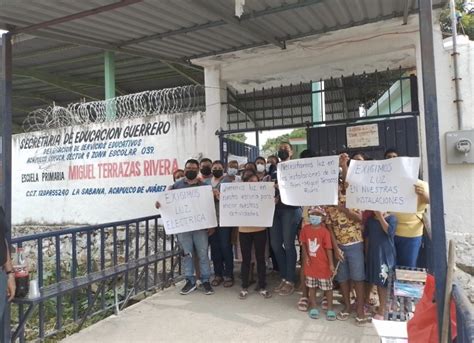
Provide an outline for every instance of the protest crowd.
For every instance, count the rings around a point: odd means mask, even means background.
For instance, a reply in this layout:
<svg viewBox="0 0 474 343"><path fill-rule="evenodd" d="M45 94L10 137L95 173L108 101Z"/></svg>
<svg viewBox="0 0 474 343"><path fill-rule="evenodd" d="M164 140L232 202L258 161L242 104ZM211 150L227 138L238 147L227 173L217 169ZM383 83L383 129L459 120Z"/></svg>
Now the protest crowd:
<svg viewBox="0 0 474 343"><path fill-rule="evenodd" d="M278 153L267 158L259 157L254 161L239 166L238 161L229 161L226 166L221 162L204 158L199 161L192 159L186 161L184 170L176 170L173 175L174 184L169 187L169 191L201 186L211 186L213 195L218 225L214 227L177 233L177 239L183 250L185 283L180 293L186 295L198 289L210 296L218 286L233 287L236 279L240 279L241 287L238 297L243 300L251 295L250 286L256 282L255 291L266 299L273 295L288 296L298 291L301 295L295 307L299 310L307 312L310 318L316 319L323 315L329 321L337 320L346 321L354 314L356 325L370 322L372 318L383 319L387 296L388 278L395 266L416 267L422 241L424 224L423 217L429 203L428 184L419 179L409 186L418 207L415 213L364 210L346 207L346 195L352 183L347 179L350 162L355 161L370 161L370 157L363 153L348 154L343 152L336 159L338 193L334 204L325 205L316 200L319 194L314 194L314 206L291 206L283 202L278 181L279 165L295 159L292 144L280 143ZM270 226L219 226L219 204L222 199L221 190L227 184L238 184L243 183L270 183L274 208ZM270 289L267 283L267 270L278 273L280 282L276 287ZM312 150L304 150L299 157L301 161L318 156ZM385 151L385 160L399 157L397 151L392 149ZM337 313L334 309L333 291L338 291L337 301L343 306ZM234 263L240 259L240 278L235 278ZM164 208L162 201L156 201L155 208ZM256 270L257 282L253 278Z"/></svg>

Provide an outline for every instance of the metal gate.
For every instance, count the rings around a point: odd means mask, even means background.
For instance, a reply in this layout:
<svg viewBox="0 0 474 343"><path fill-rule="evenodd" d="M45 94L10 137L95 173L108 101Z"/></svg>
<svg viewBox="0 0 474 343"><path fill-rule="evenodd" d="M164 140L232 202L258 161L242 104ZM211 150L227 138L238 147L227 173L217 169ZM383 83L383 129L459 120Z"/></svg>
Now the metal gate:
<svg viewBox="0 0 474 343"><path fill-rule="evenodd" d="M307 82L276 87L256 89L252 91L240 93L228 89L227 129L219 131L221 139L221 158L226 162L228 153L240 156L251 156L251 146L238 142L227 142L224 137L228 134L246 132L257 132L267 130L307 127L308 131L308 146L323 155L337 154L342 151L364 151L374 158L380 158L387 148L396 148L402 154L408 156L419 156L417 118L419 114L417 80L415 68L400 68L393 70L386 70ZM370 142L358 145L347 141L347 129L363 123L377 125L376 131L372 125L372 132L377 131L376 142Z"/></svg>
<svg viewBox="0 0 474 343"><path fill-rule="evenodd" d="M384 119L419 114L418 103L417 80L414 68L400 68L393 70L387 70L319 80L296 84L290 84L241 92L228 89L227 96L227 127L218 133L222 135L241 132L256 132L266 130L311 127L324 124L328 125L353 123L366 119Z"/></svg>
<svg viewBox="0 0 474 343"><path fill-rule="evenodd" d="M401 155L415 157L419 156L418 123L418 116L411 116L403 118L380 120L369 122L360 122L356 124L345 124L330 126L310 128L307 131L308 146L313 150L322 156L333 155L343 152L347 152L350 154L356 152L363 152L375 159L382 159L385 151L391 148L396 149ZM357 132L361 133L360 137L357 137Z"/></svg>
<svg viewBox="0 0 474 343"><path fill-rule="evenodd" d="M259 155L259 147L251 145L241 142L227 138L220 137L220 154L221 160L226 166L229 161L235 159L239 160L239 165L244 160L253 162Z"/></svg>

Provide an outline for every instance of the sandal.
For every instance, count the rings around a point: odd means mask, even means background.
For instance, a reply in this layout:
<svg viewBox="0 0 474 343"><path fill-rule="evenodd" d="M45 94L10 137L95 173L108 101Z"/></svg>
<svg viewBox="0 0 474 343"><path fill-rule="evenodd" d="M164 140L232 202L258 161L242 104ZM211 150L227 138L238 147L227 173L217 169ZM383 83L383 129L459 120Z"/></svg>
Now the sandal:
<svg viewBox="0 0 474 343"><path fill-rule="evenodd" d="M322 310L327 310L328 306L328 302L326 297L323 297L321 302L321 306Z"/></svg>
<svg viewBox="0 0 474 343"><path fill-rule="evenodd" d="M350 314L351 313L346 312L342 312L342 311L337 314L336 319L341 321L345 321L349 318Z"/></svg>
<svg viewBox="0 0 474 343"><path fill-rule="evenodd" d="M217 276L212 280L211 285L211 286L216 287L220 285L223 281L223 278L219 276Z"/></svg>
<svg viewBox="0 0 474 343"><path fill-rule="evenodd" d="M231 278L224 278L223 287L228 288L232 287L234 284L234 280Z"/></svg>
<svg viewBox="0 0 474 343"><path fill-rule="evenodd" d="M247 289L242 289L239 294L239 299L243 300L247 298L248 294L249 293Z"/></svg>
<svg viewBox="0 0 474 343"><path fill-rule="evenodd" d="M267 298L271 298L272 296L272 295L269 291L265 289L261 289L259 292L259 294L263 296L263 297L267 299Z"/></svg>
<svg viewBox="0 0 474 343"><path fill-rule="evenodd" d="M326 319L329 321L335 321L337 318L336 313L332 310L328 310L326 314Z"/></svg>
<svg viewBox="0 0 474 343"><path fill-rule="evenodd" d="M319 319L319 310L314 308L309 310L308 314L311 319Z"/></svg>
<svg viewBox="0 0 474 343"><path fill-rule="evenodd" d="M306 312L307 310L308 312L309 299L306 297L301 297L298 302L297 306L298 310Z"/></svg>
<svg viewBox="0 0 474 343"><path fill-rule="evenodd" d="M356 322L356 325L359 326L363 325L364 324L370 323L373 320L371 319L373 318L369 317L360 318L356 316L355 318Z"/></svg>

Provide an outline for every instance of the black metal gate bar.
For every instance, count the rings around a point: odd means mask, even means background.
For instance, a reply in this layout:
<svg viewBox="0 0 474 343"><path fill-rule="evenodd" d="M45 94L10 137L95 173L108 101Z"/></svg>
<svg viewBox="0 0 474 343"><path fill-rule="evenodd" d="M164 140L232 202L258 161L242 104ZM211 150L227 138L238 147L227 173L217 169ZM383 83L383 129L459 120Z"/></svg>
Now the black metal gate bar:
<svg viewBox="0 0 474 343"><path fill-rule="evenodd" d="M446 254L446 241L444 215L444 209L440 149L440 138L439 131L435 65L433 41L433 37L432 0L419 0L419 7L420 36L421 46L422 74L426 140L430 143L426 145L427 153L429 183L432 231L432 241L433 247L432 251L436 253L436 257L433 255L433 268L436 280L436 300L438 312L438 332L440 340L443 320L447 265Z"/></svg>
<svg viewBox="0 0 474 343"><path fill-rule="evenodd" d="M1 41L0 68L0 93L1 139L1 160L2 164L1 197L0 201L5 213L6 230L5 235L7 242L11 241L11 173L11 161L12 115L12 45L10 33L3 33ZM9 342L10 338L10 306L7 301L2 323L0 323L0 341Z"/></svg>
<svg viewBox="0 0 474 343"><path fill-rule="evenodd" d="M347 127L356 126L360 124L349 124L345 123L337 125L314 127L307 129L307 137L308 147L322 156L334 155L343 152L353 153L358 152L363 152L375 159L382 159L386 149L391 148L396 148L403 156L419 157L418 130L418 116L404 116L396 119L380 120L362 123L362 125L369 123L377 124L378 128L379 144L375 146L365 147L357 147L349 148L347 142Z"/></svg>
<svg viewBox="0 0 474 343"><path fill-rule="evenodd" d="M239 104L239 108L228 102L227 128L220 133L252 132L266 130L304 127L308 125L331 124L376 118L394 117L402 115L418 115L418 104L416 86L416 75L407 75L411 69L399 68L394 70L376 71L372 73L363 73L359 75L343 76L324 80L324 89L313 89L313 81L305 83L282 85L256 91L231 94L233 101ZM410 91L411 108L408 112L403 105L403 99L407 100L406 95L402 94L395 104L391 93L391 87L396 83L400 83L400 93L405 89ZM313 96L324 97L324 102L320 101L321 111L327 115L319 121L315 121L313 110ZM385 106L381 109L381 101L385 101ZM410 87L402 84L408 81ZM241 113L243 108L246 113ZM386 100L381 100L382 96Z"/></svg>

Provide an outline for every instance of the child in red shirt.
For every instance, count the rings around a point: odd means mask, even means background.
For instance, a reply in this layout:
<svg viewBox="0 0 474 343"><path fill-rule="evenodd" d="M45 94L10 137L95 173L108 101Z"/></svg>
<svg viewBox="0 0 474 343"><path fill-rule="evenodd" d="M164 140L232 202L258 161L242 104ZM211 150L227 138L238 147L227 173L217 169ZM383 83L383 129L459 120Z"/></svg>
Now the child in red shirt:
<svg viewBox="0 0 474 343"><path fill-rule="evenodd" d="M309 219L310 224L305 225L301 231L300 236L300 240L305 258L304 272L306 285L309 289L309 316L314 319L319 319L319 311L316 307L316 288L320 288L323 291L328 303L326 318L331 321L336 320L336 314L333 310L333 291L332 278L335 272L332 249L331 237L328 230L321 222L321 216L310 214Z"/></svg>

